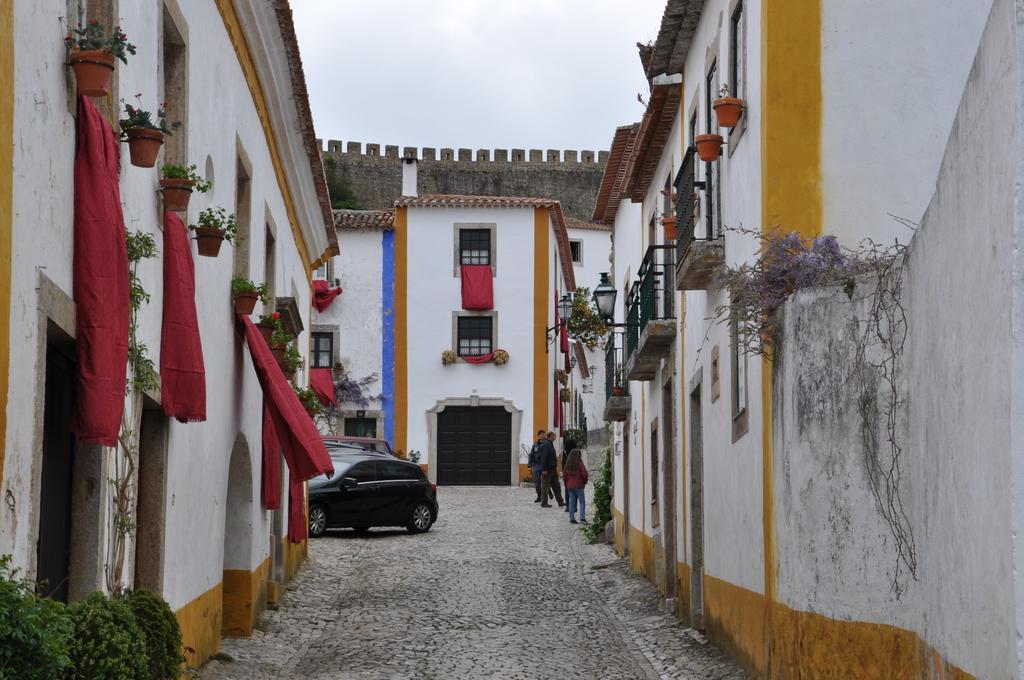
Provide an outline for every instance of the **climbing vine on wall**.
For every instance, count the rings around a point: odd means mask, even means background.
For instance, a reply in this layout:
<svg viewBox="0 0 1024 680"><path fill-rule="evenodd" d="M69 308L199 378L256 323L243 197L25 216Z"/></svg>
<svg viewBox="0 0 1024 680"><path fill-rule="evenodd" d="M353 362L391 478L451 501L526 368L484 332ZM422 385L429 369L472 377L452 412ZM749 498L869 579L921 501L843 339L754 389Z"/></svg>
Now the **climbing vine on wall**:
<svg viewBox="0 0 1024 680"><path fill-rule="evenodd" d="M728 291L730 303L717 306L708 328L719 323L734 323L738 339L747 353L771 358L780 345L778 309L799 289L839 284L851 302L867 307L867 314L859 323L853 374L849 377L856 384L865 469L878 511L892 535L896 550L891 588L897 598L906 590L905 574L917 579L917 556L913 531L901 496L905 431L903 425L905 401L901 391L901 374L908 321L902 299L903 271L906 246L897 240L891 246L865 239L856 250L843 249L833 235L806 239L795 233L762 233L738 227L732 231L756 237L762 242L761 254L751 263L726 269L716 280L716 285ZM898 217L896 221L912 230L917 225Z"/></svg>
<svg viewBox="0 0 1024 680"><path fill-rule="evenodd" d="M145 344L140 340L138 330L138 316L141 308L151 300L138 275L138 264L157 255L156 243L152 235L141 231L125 233L129 265L130 321L129 327L128 376L126 383L126 399L117 447L115 447L110 485L112 510L112 535L105 572L106 584L110 593L117 594L124 590L124 567L128 537L135 533L135 481L139 448L139 432L141 421L142 393L159 389L160 379Z"/></svg>

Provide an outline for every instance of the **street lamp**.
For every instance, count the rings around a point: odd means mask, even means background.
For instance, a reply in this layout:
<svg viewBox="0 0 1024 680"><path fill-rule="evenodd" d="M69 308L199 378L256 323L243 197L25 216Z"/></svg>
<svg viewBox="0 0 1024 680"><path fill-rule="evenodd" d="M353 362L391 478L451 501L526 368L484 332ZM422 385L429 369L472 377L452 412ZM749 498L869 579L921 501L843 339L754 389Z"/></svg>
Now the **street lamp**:
<svg viewBox="0 0 1024 680"><path fill-rule="evenodd" d="M601 279L599 285L593 290L593 297L600 315L607 323L614 319L614 314L617 291L610 281L608 272L600 273Z"/></svg>
<svg viewBox="0 0 1024 680"><path fill-rule="evenodd" d="M572 314L573 308L573 301L571 295L567 293L562 296L557 305L560 318L564 324Z"/></svg>

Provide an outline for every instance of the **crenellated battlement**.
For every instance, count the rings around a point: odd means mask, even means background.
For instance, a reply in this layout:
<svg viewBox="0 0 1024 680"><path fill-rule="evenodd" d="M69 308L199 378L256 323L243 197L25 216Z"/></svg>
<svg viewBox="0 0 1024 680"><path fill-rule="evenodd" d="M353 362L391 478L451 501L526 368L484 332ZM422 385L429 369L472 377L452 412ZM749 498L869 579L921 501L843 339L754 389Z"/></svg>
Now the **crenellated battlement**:
<svg viewBox="0 0 1024 680"><path fill-rule="evenodd" d="M465 148L405 147L401 148L397 145L382 145L375 143L364 143L356 141L343 142L339 140L317 140L322 152L339 158L343 157L373 160L397 160L401 158L415 158L419 160L476 164L525 163L566 166L583 165L603 165L607 159L608 151L595 152L591 150L523 149L474 149Z"/></svg>

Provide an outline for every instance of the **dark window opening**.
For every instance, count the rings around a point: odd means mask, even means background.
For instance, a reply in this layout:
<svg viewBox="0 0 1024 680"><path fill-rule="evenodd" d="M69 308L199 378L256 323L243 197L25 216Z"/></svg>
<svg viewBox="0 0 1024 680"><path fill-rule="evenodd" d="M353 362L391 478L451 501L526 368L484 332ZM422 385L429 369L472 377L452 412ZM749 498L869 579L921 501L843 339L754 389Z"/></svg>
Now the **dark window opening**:
<svg viewBox="0 0 1024 680"><path fill-rule="evenodd" d="M375 438L377 437L377 423L375 418L363 417L356 417L352 418L345 418L344 425L344 432L345 436Z"/></svg>
<svg viewBox="0 0 1024 680"><path fill-rule="evenodd" d="M571 258L572 262L578 264L582 262L582 241L570 241L570 250Z"/></svg>
<svg viewBox="0 0 1024 680"><path fill-rule="evenodd" d="M329 332L313 332L311 335L312 349L311 347L312 354L311 358L312 368L332 368L333 362L333 334Z"/></svg>
<svg viewBox="0 0 1024 680"><path fill-rule="evenodd" d="M730 42L730 80L731 96L742 99L745 86L745 65L743 61L745 57L745 45L743 5L742 1L737 4L731 19Z"/></svg>
<svg viewBox="0 0 1024 680"><path fill-rule="evenodd" d="M458 356L481 356L492 352L493 326L493 319L489 316L472 316L468 317L459 317L457 330Z"/></svg>
<svg viewBox="0 0 1024 680"><path fill-rule="evenodd" d="M460 265L491 265L491 253L490 230L486 229L459 229Z"/></svg>

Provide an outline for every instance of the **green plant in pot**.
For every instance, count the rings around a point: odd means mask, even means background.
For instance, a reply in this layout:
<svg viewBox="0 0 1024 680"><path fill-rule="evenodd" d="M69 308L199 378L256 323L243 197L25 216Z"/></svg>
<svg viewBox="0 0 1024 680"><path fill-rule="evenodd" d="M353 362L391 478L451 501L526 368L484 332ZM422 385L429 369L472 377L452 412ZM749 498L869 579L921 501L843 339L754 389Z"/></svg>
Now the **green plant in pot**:
<svg viewBox="0 0 1024 680"><path fill-rule="evenodd" d="M199 176L195 164L187 166L172 164L164 164L161 169L160 185L163 196L165 210L179 212L186 211L192 192L207 193L212 187L212 183Z"/></svg>
<svg viewBox="0 0 1024 680"><path fill-rule="evenodd" d="M297 348L292 344L288 344L284 349L284 353L281 367L286 376L289 380L293 379L298 368L302 365L303 359Z"/></svg>
<svg viewBox="0 0 1024 680"><path fill-rule="evenodd" d="M258 285L245 277L237 275L232 278L231 286L234 304L234 310L236 314L243 315L249 315L253 313L257 301L261 301L265 302L266 290L266 284L262 284Z"/></svg>
<svg viewBox="0 0 1024 680"><path fill-rule="evenodd" d="M119 25L115 27L111 35L107 36L105 29L96 19L89 21L85 27L69 30L65 38L65 44L69 51L68 60L75 74L78 94L91 97L105 97L110 93L115 58L127 64L127 54L136 54L136 46L128 42Z"/></svg>
<svg viewBox="0 0 1024 680"><path fill-rule="evenodd" d="M265 313L260 315L258 323L256 325L261 334L266 342L270 345L273 333L277 330L282 328L282 324L279 312Z"/></svg>
<svg viewBox="0 0 1024 680"><path fill-rule="evenodd" d="M224 208L209 208L199 213L198 224L189 224L189 230L195 232L199 255L209 257L218 257L222 242L226 241L230 244L235 244L237 235L237 223L235 215L227 213Z"/></svg>
<svg viewBox="0 0 1024 680"><path fill-rule="evenodd" d="M165 135L169 135L182 126L180 122L168 123L165 103L157 110L155 122L151 112L124 102L125 117L120 119L121 141L128 141L131 161L134 166L149 168L154 167ZM141 99L141 93L135 97Z"/></svg>

